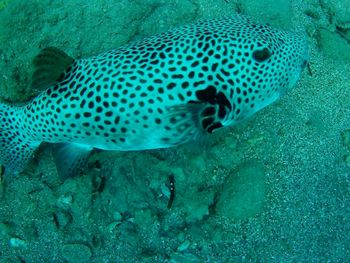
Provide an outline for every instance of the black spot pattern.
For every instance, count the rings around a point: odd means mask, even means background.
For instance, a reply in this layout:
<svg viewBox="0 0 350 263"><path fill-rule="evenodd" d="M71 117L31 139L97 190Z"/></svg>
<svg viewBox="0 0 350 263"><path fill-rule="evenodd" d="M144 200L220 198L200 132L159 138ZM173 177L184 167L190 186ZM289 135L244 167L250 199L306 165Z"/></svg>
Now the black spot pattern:
<svg viewBox="0 0 350 263"><path fill-rule="evenodd" d="M59 142L73 142L91 145L97 148L116 150L136 150L166 147L183 143L195 138L197 133L194 115L199 116L201 128L210 133L219 128L236 123L269 104L292 85L299 76L306 57L306 46L304 40L294 34L276 30L268 26L256 24L243 17L232 17L197 22L191 25L180 27L87 59L76 60L62 76L61 82L49 88L28 105L22 108L20 113L27 136L20 139L27 142L29 137L34 141ZM1 148L7 148L5 137L14 138L19 127L11 127L15 124L1 124ZM16 147L24 147L18 137ZM199 111L192 105L202 105ZM171 111L173 106L178 107L176 112ZM191 110L186 111L186 104ZM10 158L2 155L2 159Z"/></svg>

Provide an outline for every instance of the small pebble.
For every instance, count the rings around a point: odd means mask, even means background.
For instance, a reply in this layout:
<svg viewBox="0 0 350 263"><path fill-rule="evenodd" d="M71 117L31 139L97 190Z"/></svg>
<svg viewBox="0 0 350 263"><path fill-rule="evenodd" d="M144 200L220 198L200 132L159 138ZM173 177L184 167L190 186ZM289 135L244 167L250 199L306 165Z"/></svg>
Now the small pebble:
<svg viewBox="0 0 350 263"><path fill-rule="evenodd" d="M185 240L182 244L181 243L177 249L179 252L182 252L188 249L190 245L190 241L189 240Z"/></svg>
<svg viewBox="0 0 350 263"><path fill-rule="evenodd" d="M117 221L121 221L122 219L122 217L121 212L120 214L117 210L115 213L114 211L113 218L113 219Z"/></svg>
<svg viewBox="0 0 350 263"><path fill-rule="evenodd" d="M73 202L73 198L72 195L62 195L62 197L61 195L57 201L57 206L62 209L66 210L70 208Z"/></svg>
<svg viewBox="0 0 350 263"><path fill-rule="evenodd" d="M116 227L122 223L119 221L115 221L107 225L107 228L109 232L113 232Z"/></svg>
<svg viewBox="0 0 350 263"><path fill-rule="evenodd" d="M25 248L27 246L27 242L19 238L13 237L11 239L10 237L9 243L11 247L16 248Z"/></svg>

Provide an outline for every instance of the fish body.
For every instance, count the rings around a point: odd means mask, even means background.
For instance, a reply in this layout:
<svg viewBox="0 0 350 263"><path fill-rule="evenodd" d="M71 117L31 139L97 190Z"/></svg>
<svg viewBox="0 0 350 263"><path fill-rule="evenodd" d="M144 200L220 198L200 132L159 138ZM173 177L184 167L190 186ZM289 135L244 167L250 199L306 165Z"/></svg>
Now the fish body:
<svg viewBox="0 0 350 263"><path fill-rule="evenodd" d="M194 140L202 135L240 122L273 102L296 84L308 59L306 41L296 34L275 29L269 26L257 24L244 17L236 16L226 18L201 21L162 33L89 58L74 59L55 48L44 49L34 60L35 68L33 86L49 86L46 90L26 105L17 108L0 103L0 117L2 121L0 125L0 161L8 172L20 171L32 155L41 142L58 143L65 146L59 148L59 160L73 167L93 148L123 151L140 150L171 147ZM76 161L70 163L69 159Z"/></svg>

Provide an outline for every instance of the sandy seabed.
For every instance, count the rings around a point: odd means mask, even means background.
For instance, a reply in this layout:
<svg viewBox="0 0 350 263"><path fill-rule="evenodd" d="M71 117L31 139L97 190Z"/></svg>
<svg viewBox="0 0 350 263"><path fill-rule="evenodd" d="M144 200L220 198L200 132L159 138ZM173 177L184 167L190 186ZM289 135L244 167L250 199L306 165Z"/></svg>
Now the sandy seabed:
<svg viewBox="0 0 350 263"><path fill-rule="evenodd" d="M205 145L198 145L197 150L187 146L143 152L97 152L91 157L88 170L81 176L60 181L49 151L45 145L41 147L31 165L18 177L4 178L0 185L0 262L327 262L350 262L350 22L350 1L271 1L216 1L194 0L163 1L159 0L109 1L56 0L26 1L0 1L0 98L3 102L22 103L41 92L29 88L32 70L32 60L42 47L56 46L74 57L89 56L197 19L223 16L238 12L252 17L257 21L305 34L310 42L310 59L312 75L305 72L297 87L280 101L268 107L240 125L223 131L209 138ZM172 173L176 181L176 196L171 210L167 209L169 194L169 177Z"/></svg>

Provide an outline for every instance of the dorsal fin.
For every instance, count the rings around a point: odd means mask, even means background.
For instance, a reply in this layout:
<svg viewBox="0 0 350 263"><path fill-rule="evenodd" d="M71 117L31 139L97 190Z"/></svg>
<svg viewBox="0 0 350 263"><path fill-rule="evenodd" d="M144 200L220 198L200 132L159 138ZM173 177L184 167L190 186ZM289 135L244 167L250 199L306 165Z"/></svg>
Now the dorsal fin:
<svg viewBox="0 0 350 263"><path fill-rule="evenodd" d="M33 63L35 68L32 79L31 88L36 89L43 89L48 87L56 83L60 78L65 71L73 64L74 60L73 58L69 56L64 52L57 48L53 47L48 47L44 49L34 58Z"/></svg>

